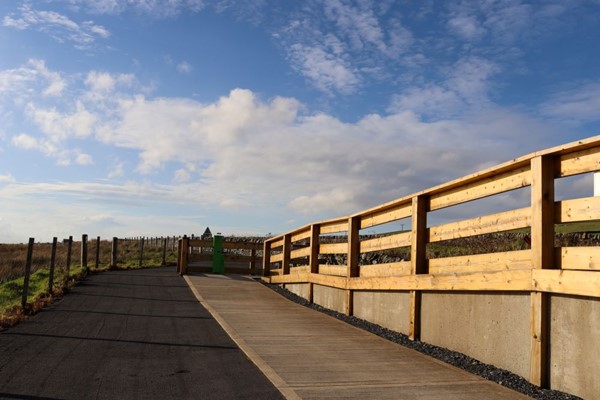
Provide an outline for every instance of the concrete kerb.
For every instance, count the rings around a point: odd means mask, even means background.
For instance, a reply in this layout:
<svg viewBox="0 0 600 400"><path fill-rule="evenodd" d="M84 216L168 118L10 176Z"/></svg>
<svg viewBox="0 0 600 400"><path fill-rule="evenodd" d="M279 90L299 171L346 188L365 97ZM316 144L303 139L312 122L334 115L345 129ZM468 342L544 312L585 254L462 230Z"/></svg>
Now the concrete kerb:
<svg viewBox="0 0 600 400"><path fill-rule="evenodd" d="M184 279L198 301L213 317L236 344L244 353L259 369L283 395L287 400L301 400L301 397L286 383L284 379L271 368L237 333L202 296L192 283L188 275L183 275Z"/></svg>

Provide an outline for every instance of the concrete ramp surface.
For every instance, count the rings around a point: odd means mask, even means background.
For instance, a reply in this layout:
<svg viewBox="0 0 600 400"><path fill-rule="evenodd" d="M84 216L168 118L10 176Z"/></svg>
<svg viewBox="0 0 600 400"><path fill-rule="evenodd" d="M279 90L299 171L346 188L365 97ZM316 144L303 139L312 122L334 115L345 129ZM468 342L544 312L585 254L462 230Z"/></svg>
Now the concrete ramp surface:
<svg viewBox="0 0 600 400"><path fill-rule="evenodd" d="M236 342L288 399L384 399L407 400L503 400L528 399L528 397L417 352L393 343L331 317L292 302L250 278L237 276L197 275L185 277L199 299Z"/></svg>

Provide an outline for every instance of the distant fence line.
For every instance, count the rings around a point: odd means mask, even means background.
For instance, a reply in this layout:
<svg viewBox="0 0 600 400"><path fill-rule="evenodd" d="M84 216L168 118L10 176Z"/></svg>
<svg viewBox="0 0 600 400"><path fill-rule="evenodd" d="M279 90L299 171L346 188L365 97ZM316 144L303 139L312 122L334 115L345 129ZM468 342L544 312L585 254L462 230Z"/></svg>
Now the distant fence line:
<svg viewBox="0 0 600 400"><path fill-rule="evenodd" d="M140 237L120 239L116 237L102 241L100 236L90 240L87 234L82 234L80 242L75 242L71 236L59 242L57 236L52 239L49 258L42 266L38 261L32 269L36 254L35 249L40 246L44 246L44 251L48 251L46 243L36 243L34 238L29 238L26 250L26 255L22 272L17 274L13 273L3 277L4 281L23 276L21 303L22 308L26 308L29 294L29 286L31 275L41 268L48 268L47 292L52 293L56 279L56 267L60 262L64 269L62 276L65 282L69 279L72 267L73 257L77 257L74 253L74 244L79 243L79 263L81 270L84 275L94 269L99 269L101 264L111 268L116 268L120 267L120 255L128 256L128 260L121 260L131 265L131 257L135 255L138 266L142 267L147 260L145 256L149 250L161 250L160 266L167 266L167 252L174 253L177 248L179 236L155 237ZM61 244L67 248L63 259L59 261L57 255L57 248ZM101 247L110 244L110 254L102 259ZM138 250L131 251L131 244ZM126 252L122 247L126 247Z"/></svg>

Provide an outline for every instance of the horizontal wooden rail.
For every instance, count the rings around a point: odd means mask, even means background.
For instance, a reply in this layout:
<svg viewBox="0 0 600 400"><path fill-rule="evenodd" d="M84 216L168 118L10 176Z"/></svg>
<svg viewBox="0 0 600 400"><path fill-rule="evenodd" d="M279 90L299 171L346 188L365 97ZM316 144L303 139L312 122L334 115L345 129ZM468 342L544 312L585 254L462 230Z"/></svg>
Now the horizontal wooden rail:
<svg viewBox="0 0 600 400"><path fill-rule="evenodd" d="M533 153L464 177L345 217L319 222L267 239L263 268L265 281L276 284L308 284L311 301L314 285L340 289L346 292L346 313L352 314L353 295L358 291L405 291L409 293L409 337L418 340L420 332L421 292L426 291L519 292L529 293L531 300L531 338L530 381L541 386L548 385L548 348L549 294L574 295L600 299L600 247L554 247L555 225L579 222L600 221L600 196L555 201L555 179L600 171L600 136L590 138ZM438 225L428 224L429 212L520 189L530 188L530 206ZM477 236L502 234L509 232L521 232L524 245L513 250L462 256L426 259L428 245ZM360 230L396 222L404 219L408 229L403 232L398 231L376 237L361 237ZM409 255L409 260L370 265L364 262L369 253L394 251ZM309 258L309 265L297 266L298 260ZM333 259L340 265L328 265L322 261ZM279 270L270 269L278 264Z"/></svg>

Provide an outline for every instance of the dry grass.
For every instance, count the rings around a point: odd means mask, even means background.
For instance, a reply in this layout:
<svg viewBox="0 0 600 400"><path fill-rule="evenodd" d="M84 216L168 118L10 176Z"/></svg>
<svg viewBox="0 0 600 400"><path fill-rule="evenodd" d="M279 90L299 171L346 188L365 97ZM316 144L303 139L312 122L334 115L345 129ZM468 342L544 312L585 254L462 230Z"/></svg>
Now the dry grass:
<svg viewBox="0 0 600 400"><path fill-rule="evenodd" d="M81 259L81 242L73 242L72 247L69 271L67 272L67 252L68 247L66 243L58 243L56 253L53 287L49 289L49 269L51 257L52 243L35 243L32 258L32 268L27 300L27 305L25 309L21 308L21 299L24 283L23 279L27 249L27 244L0 244L0 330L18 323L21 319L38 311L47 304L62 296L79 280L84 276ZM98 263L96 259L97 240L90 240L88 244L88 255L87 260L88 272L98 272L109 269L112 247L112 242L100 240ZM119 269L140 268L140 241L119 240L117 263ZM147 241L144 246L144 255L141 267L161 266L162 262L162 256L163 250L161 241ZM177 258L176 250L171 243L167 246L166 261L168 265L175 265Z"/></svg>

